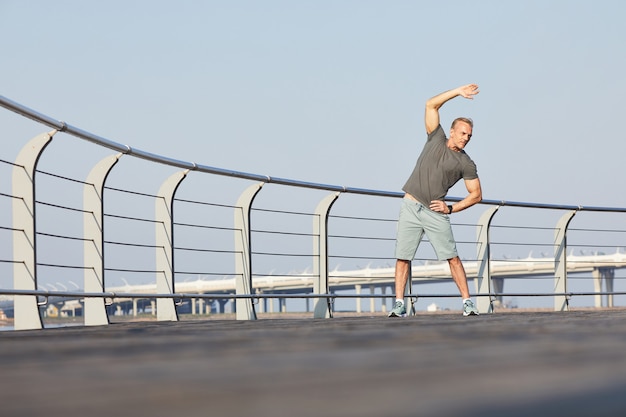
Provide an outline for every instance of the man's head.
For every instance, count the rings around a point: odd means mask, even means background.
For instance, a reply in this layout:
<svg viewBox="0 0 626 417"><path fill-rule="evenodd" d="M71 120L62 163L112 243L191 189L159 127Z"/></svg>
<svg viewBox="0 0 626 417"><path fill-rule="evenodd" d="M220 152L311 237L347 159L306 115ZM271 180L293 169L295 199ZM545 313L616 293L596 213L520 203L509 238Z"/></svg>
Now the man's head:
<svg viewBox="0 0 626 417"><path fill-rule="evenodd" d="M449 136L450 146L453 150L459 151L463 149L470 140L472 136L473 128L473 123L472 119L468 118L461 117L455 119L452 123Z"/></svg>

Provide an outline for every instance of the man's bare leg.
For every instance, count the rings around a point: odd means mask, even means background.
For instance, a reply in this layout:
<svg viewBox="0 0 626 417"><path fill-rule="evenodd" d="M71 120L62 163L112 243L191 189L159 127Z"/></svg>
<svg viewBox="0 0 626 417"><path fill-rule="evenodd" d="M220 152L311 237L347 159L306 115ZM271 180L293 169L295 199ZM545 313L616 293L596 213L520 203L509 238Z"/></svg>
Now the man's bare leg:
<svg viewBox="0 0 626 417"><path fill-rule="evenodd" d="M466 274L462 262L458 256L448 260L452 277L456 285L460 292L463 299L467 299L470 298L467 281Z"/></svg>
<svg viewBox="0 0 626 417"><path fill-rule="evenodd" d="M448 260L452 277L458 288L463 299L463 316L470 316L479 315L478 311L470 298L465 270L459 256Z"/></svg>
<svg viewBox="0 0 626 417"><path fill-rule="evenodd" d="M395 289L396 299L403 299L408 278L409 269L410 261L405 260L397 259L395 269Z"/></svg>
<svg viewBox="0 0 626 417"><path fill-rule="evenodd" d="M406 316L406 307L404 304L404 295L409 273L410 261L402 260L398 259L396 262L395 273L395 292L396 290L394 305L388 317L402 317Z"/></svg>

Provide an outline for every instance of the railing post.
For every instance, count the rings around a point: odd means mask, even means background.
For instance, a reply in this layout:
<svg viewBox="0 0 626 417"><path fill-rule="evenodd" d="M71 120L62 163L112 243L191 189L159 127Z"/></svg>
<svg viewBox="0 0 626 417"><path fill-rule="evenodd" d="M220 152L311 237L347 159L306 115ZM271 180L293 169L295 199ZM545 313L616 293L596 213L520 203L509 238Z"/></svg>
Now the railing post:
<svg viewBox="0 0 626 417"><path fill-rule="evenodd" d="M15 161L15 165L12 171L12 193L14 197L12 205L13 221L13 246L14 272L14 288L21 290L37 290L37 269L36 226L35 172L39 158L52 139L57 130L46 133L40 134L32 139L22 148ZM37 297L33 295L15 295L14 300L14 328L18 330L43 328Z"/></svg>
<svg viewBox="0 0 626 417"><path fill-rule="evenodd" d="M476 287L477 295L476 299L478 311L482 314L493 313L493 304L491 298L492 280L491 282L490 261L491 256L490 247L490 225L495 213L499 210L500 206L496 206L489 209L482 214L477 225L477 257L478 267L476 281Z"/></svg>
<svg viewBox="0 0 626 417"><path fill-rule="evenodd" d="M105 292L104 253L104 185L111 170L117 163L123 154L119 153L105 158L92 168L83 187L83 204L84 214L83 218L84 232L84 292ZM84 300L84 325L105 325L109 324L104 298L93 298L89 297Z"/></svg>
<svg viewBox="0 0 626 417"><path fill-rule="evenodd" d="M567 291L567 256L566 252L567 246L567 228L576 211L572 210L563 215L558 222L555 231L555 259L554 282L554 292L557 294L565 294ZM569 311L569 298L565 295L555 295L554 300L554 311Z"/></svg>
<svg viewBox="0 0 626 417"><path fill-rule="evenodd" d="M174 261L174 228L173 224L174 214L174 196L180 184L186 177L190 170L184 170L171 175L161 186L158 192L158 197L155 202L155 210L156 232L155 236L156 250L156 286L157 294L175 294ZM157 321L178 321L178 317L175 302L173 298L156 298Z"/></svg>
<svg viewBox="0 0 626 417"><path fill-rule="evenodd" d="M236 271L235 284L237 295L249 295L252 293L251 250L250 211L255 197L262 187L264 183L258 183L246 189L240 196L237 201L234 215L235 237L235 249L236 253L241 255L235 257L235 267ZM249 298L236 298L235 303L237 320L256 320L256 315L253 300Z"/></svg>
<svg viewBox="0 0 626 417"><path fill-rule="evenodd" d="M330 209L340 194L341 193L337 192L327 196L319 202L314 214L313 223L313 272L315 276L313 292L316 294L329 294L328 265L328 217ZM331 300L327 298L316 298L314 301L314 318L328 318L332 317Z"/></svg>

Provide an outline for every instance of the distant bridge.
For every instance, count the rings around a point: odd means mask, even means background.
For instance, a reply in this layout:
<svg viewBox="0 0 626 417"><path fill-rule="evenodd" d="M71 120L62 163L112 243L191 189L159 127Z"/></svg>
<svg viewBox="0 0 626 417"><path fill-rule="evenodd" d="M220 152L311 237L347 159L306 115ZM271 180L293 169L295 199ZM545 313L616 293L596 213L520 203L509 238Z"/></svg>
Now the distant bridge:
<svg viewBox="0 0 626 417"><path fill-rule="evenodd" d="M329 272L329 288L334 291L353 289L356 286L385 286L392 285L394 281L394 267L382 267L380 268L365 268L345 271L337 270ZM520 278L550 275L554 273L555 258L545 258L529 257L524 259L491 261L491 278ZM313 286L316 277L304 273L300 275L276 275L256 276L252 278L253 287L257 292L270 293L274 291L284 291L303 292ZM567 255L567 269L569 273L591 272L602 269L617 269L626 268L626 253L618 252L608 255ZM234 293L236 289L236 277L219 279L187 281L175 283L177 292L193 294L203 294ZM425 264L412 266L412 278L414 285L423 282L446 281L452 279L448 263L444 261L430 261ZM156 290L156 284L145 284L141 285L127 285L107 288L108 291L116 293L150 293ZM468 279L473 279L478 273L479 261L463 261Z"/></svg>
<svg viewBox="0 0 626 417"><path fill-rule="evenodd" d="M390 289L389 297L393 296L394 267L366 268L344 271L336 270L329 273L329 287L331 292L354 290L360 295L362 288L369 288L372 296L375 288ZM516 279L537 276L549 276L555 272L555 259L546 257L529 257L524 259L508 260L491 260L491 272L494 287L491 292L500 301L505 279ZM609 293L613 288L614 270L626 268L626 254L618 251L613 254L581 255L569 254L567 266L568 273L585 273L592 272L596 291L600 294L603 280ZM304 273L300 275L281 275L255 276L252 281L252 288L256 294L311 294L317 277ZM225 295L219 300L221 308L230 299L226 296L235 294L237 282L235 276L221 279L185 281L176 283L176 293L190 295ZM414 286L421 283L444 282L451 280L450 270L447 262L430 261L425 264L412 266L411 276ZM117 305L128 304L129 314L137 314L137 298L128 296L134 294L156 294L156 284L148 284L128 285L107 288L107 293L120 295L114 299ZM61 298L52 296L48 302L65 304L69 308L81 308L80 297L70 298ZM465 261L464 266L469 280L474 280L480 267L480 263L476 261ZM0 306L11 309L11 297L0 296ZM602 301L600 296L596 296L596 307L602 307ZM613 298L608 296L608 306L613 306ZM361 312L360 299L357 303L357 312ZM285 297L278 300L284 305ZM191 298L195 306L196 299ZM200 304L205 300L198 299ZM202 309L199 304L197 310Z"/></svg>

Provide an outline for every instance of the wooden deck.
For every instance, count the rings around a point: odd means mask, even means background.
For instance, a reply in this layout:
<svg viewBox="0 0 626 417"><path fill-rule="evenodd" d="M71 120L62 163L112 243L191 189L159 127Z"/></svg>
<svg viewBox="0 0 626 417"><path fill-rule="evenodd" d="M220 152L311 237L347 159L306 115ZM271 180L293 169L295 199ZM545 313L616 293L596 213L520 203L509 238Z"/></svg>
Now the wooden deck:
<svg viewBox="0 0 626 417"><path fill-rule="evenodd" d="M0 416L134 415L145 416L331 416L335 417L352 416L525 416L626 416L626 309L607 309L564 312L515 311L464 318L458 313L423 313L405 319L390 319L382 315L342 316L324 320L297 317L240 321L215 319L172 322L129 322L100 327L69 327L30 331L0 332L0 361L1 367Z"/></svg>

